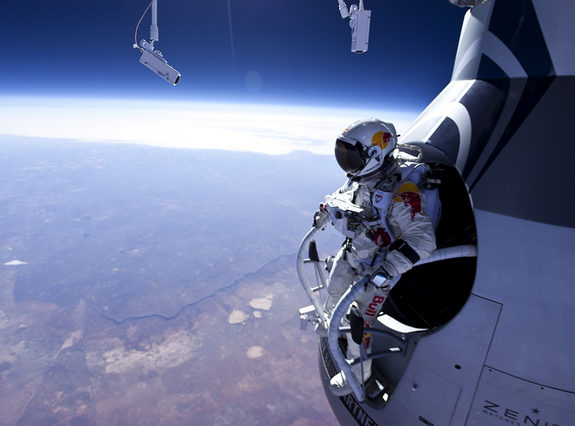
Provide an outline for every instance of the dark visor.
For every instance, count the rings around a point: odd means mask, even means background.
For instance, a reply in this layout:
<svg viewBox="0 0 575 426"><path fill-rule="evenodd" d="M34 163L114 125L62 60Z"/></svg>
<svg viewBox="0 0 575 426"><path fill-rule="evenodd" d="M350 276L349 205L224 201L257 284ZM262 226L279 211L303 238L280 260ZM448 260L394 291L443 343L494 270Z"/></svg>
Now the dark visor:
<svg viewBox="0 0 575 426"><path fill-rule="evenodd" d="M336 139L335 156L338 163L341 168L348 173L356 173L363 169L365 165L365 162L357 146L357 145L353 145L340 139Z"/></svg>

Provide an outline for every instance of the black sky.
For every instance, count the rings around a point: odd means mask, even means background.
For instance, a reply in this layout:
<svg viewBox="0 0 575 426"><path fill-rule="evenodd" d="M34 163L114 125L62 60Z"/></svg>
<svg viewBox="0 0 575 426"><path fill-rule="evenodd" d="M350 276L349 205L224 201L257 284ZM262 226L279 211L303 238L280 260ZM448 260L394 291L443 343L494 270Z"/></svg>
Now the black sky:
<svg viewBox="0 0 575 426"><path fill-rule="evenodd" d="M372 10L372 26L369 52L359 55L350 53L350 33L348 22L340 18L336 0L231 0L234 56L231 49L227 0L192 1L176 0L159 0L159 18L160 40L156 45L170 63L182 73L182 82L173 88L138 63L139 53L132 49L136 24L149 0L18 0L3 3L0 19L3 34L0 74L0 94L157 98L173 100L220 100L324 105L347 107L398 107L409 109L424 107L449 81L464 10L454 7L446 0L365 0L365 7ZM149 15L144 18L138 38L149 38ZM256 77L256 84L246 85L247 74Z"/></svg>

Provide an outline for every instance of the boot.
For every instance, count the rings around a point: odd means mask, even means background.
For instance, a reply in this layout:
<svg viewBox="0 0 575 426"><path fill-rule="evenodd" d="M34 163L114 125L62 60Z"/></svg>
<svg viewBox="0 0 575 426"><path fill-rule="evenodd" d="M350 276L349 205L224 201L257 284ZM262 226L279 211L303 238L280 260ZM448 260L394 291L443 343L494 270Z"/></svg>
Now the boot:
<svg viewBox="0 0 575 426"><path fill-rule="evenodd" d="M336 396L343 396L351 393L352 389L343 372L340 372L330 379L330 392ZM350 368L360 384L362 384L362 376L361 372L363 363L363 382L367 382L371 376L371 360L367 360L362 363L358 363ZM361 347L352 339L350 334L347 334L348 347L346 356L349 361L360 357ZM366 350L366 354L371 353L371 345L369 345Z"/></svg>

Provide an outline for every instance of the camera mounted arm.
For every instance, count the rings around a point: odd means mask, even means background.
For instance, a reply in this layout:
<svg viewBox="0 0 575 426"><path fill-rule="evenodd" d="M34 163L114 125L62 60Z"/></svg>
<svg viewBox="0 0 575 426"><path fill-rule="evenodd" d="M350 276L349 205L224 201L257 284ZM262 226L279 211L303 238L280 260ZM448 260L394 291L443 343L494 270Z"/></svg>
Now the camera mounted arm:
<svg viewBox="0 0 575 426"><path fill-rule="evenodd" d="M153 49L154 42L159 41L159 29L157 23L157 0L152 0L152 21L150 29L150 41Z"/></svg>

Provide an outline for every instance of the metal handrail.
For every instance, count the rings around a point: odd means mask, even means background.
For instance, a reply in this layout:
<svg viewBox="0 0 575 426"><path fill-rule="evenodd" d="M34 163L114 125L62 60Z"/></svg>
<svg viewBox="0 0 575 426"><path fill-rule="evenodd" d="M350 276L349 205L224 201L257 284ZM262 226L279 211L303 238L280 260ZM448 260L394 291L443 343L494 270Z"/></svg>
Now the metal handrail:
<svg viewBox="0 0 575 426"><path fill-rule="evenodd" d="M319 287L312 285L303 270L304 264L313 262L316 273L322 273L317 260L307 259L306 252L313 237L318 231L322 230L321 226L315 226L310 229L301 242L297 255L296 270L301 283L309 299L312 303L317 317L318 327L323 329L325 334L327 330L328 349L333 360L350 385L352 391L359 402L365 401L364 388L352 372L351 366L366 360L359 359L347 360L339 348L338 339L342 331L349 331L346 326L340 327L343 317L348 311L351 305L369 284L370 277L366 276L354 283L342 296L336 305L329 319L326 313L321 301L314 293L318 290L325 287L325 281L321 275L322 283ZM473 245L462 245L435 250L430 256L419 261L414 266L450 259L464 257L477 257L477 247ZM373 359L396 353L402 353L405 349L399 347L397 351L390 350L371 354L365 359ZM401 338L384 332L388 336L401 340ZM374 328L371 332L377 332Z"/></svg>
<svg viewBox="0 0 575 426"><path fill-rule="evenodd" d="M311 240L316 233L321 229L314 226L308 232L303 239L298 250L296 268L299 279L308 297L314 306L319 322L319 326L327 330L328 324L328 320L320 300L315 296L314 291L316 287L309 283L308 277L304 274L303 267L304 263L307 263L305 258L307 249Z"/></svg>
<svg viewBox="0 0 575 426"><path fill-rule="evenodd" d="M351 365L357 364L357 360L348 361L344 356L340 350L338 340L341 329L340 325L344 316L348 311L351 305L365 289L369 282L370 277L366 276L354 283L343 295L338 302L329 321L328 334L328 349L340 372L343 373L358 401L362 403L365 399L363 385L361 385L351 370ZM464 257L477 257L477 248L473 245L464 245L445 248L436 250L428 257L417 262L414 266L416 266L449 259ZM382 354L372 354L376 357L383 356ZM398 351L395 353L400 353L403 351Z"/></svg>
<svg viewBox="0 0 575 426"><path fill-rule="evenodd" d="M336 365L343 374L350 385L352 390L359 402L364 402L363 386L361 386L352 371L350 365L339 348L338 337L339 339L339 325L350 306L363 291L369 280L369 276L366 276L353 284L344 294L338 302L329 321L328 338L328 349Z"/></svg>

